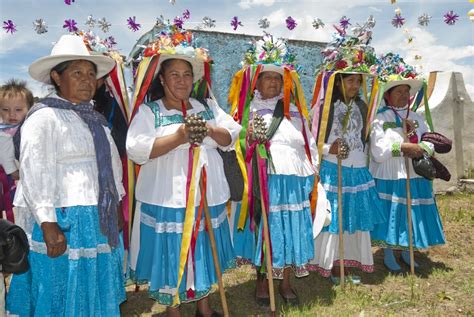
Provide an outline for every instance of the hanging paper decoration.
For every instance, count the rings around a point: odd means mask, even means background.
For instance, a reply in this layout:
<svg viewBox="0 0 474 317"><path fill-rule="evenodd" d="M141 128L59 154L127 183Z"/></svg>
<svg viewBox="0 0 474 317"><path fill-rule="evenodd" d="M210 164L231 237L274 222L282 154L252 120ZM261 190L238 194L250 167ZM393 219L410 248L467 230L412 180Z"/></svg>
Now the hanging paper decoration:
<svg viewBox="0 0 474 317"><path fill-rule="evenodd" d="M64 3L67 5L71 5L72 2L75 2L75 0L64 0Z"/></svg>
<svg viewBox="0 0 474 317"><path fill-rule="evenodd" d="M289 30L293 30L297 25L296 21L290 16L288 16L286 20L284 21L286 21L286 25Z"/></svg>
<svg viewBox="0 0 474 317"><path fill-rule="evenodd" d="M261 29L265 29L269 27L270 26L270 22L267 18L263 18L259 20L258 24Z"/></svg>
<svg viewBox="0 0 474 317"><path fill-rule="evenodd" d="M12 20L6 20L8 21L3 21L3 29L7 30L6 31L6 33L10 33L9 32L12 34L17 31L16 28L16 27Z"/></svg>
<svg viewBox="0 0 474 317"><path fill-rule="evenodd" d="M174 0L169 0L169 2L173 5L174 5L176 1Z"/></svg>
<svg viewBox="0 0 474 317"><path fill-rule="evenodd" d="M205 16L202 21L204 27L209 28L213 28L217 25L215 25L216 20L214 20L211 18L207 16Z"/></svg>
<svg viewBox="0 0 474 317"><path fill-rule="evenodd" d="M97 20L93 19L93 16L91 15L89 15L86 20L85 23L85 24L89 29L93 29L95 25L96 21Z"/></svg>
<svg viewBox="0 0 474 317"><path fill-rule="evenodd" d="M420 55L416 55L414 56L415 60L421 60L422 58L422 56Z"/></svg>
<svg viewBox="0 0 474 317"><path fill-rule="evenodd" d="M317 19L313 19L312 26L316 29L323 28L325 25L321 19L319 18L315 18Z"/></svg>
<svg viewBox="0 0 474 317"><path fill-rule="evenodd" d="M344 16L340 19L339 23L340 25L344 30L348 28L349 25L351 25L350 20L350 18L348 18L345 16Z"/></svg>
<svg viewBox="0 0 474 317"><path fill-rule="evenodd" d="M238 17L236 16L234 16L231 21L230 23L233 28L234 31L237 30L238 26L243 26L242 22L238 20Z"/></svg>
<svg viewBox="0 0 474 317"><path fill-rule="evenodd" d="M396 2L396 0L391 0L391 4L395 4Z"/></svg>
<svg viewBox="0 0 474 317"><path fill-rule="evenodd" d="M402 27L405 23L405 18L402 17L401 14L396 14L392 20L392 25L397 28L398 28Z"/></svg>
<svg viewBox="0 0 474 317"><path fill-rule="evenodd" d="M106 20L104 16L103 18L98 20L97 22L102 31L105 33L109 32L109 29L111 25L112 24L107 21Z"/></svg>
<svg viewBox="0 0 474 317"><path fill-rule="evenodd" d="M474 21L474 9L472 9L468 12L467 16L468 14L470 21Z"/></svg>
<svg viewBox="0 0 474 317"><path fill-rule="evenodd" d="M182 15L183 19L183 20L187 20L190 19L190 12L187 8L183 13Z"/></svg>
<svg viewBox="0 0 474 317"><path fill-rule="evenodd" d="M367 42L371 40L372 38L372 30L375 26L376 22L372 14L367 19L365 23L363 25L359 25L358 23L351 29L355 37L359 38L359 40L364 42L367 41Z"/></svg>
<svg viewBox="0 0 474 317"><path fill-rule="evenodd" d="M127 23L130 29L134 32L138 31L140 28L141 26L142 25L136 22L136 18L134 15L133 17L129 17L127 20Z"/></svg>
<svg viewBox="0 0 474 317"><path fill-rule="evenodd" d="M418 24L421 26L428 26L432 17L429 15L425 13L418 17Z"/></svg>
<svg viewBox="0 0 474 317"><path fill-rule="evenodd" d="M182 29L184 22L182 18L178 16L176 16L173 21L173 24L180 29Z"/></svg>
<svg viewBox="0 0 474 317"><path fill-rule="evenodd" d="M452 11L447 12L444 16L444 22L449 25L454 25L457 21L459 19L459 15L458 15L451 10Z"/></svg>
<svg viewBox="0 0 474 317"><path fill-rule="evenodd" d="M68 29L69 32L76 32L78 30L77 26L77 22L73 19L68 19L64 21L63 29L64 28Z"/></svg>
<svg viewBox="0 0 474 317"><path fill-rule="evenodd" d="M36 19L33 23L35 32L40 35L41 34L48 32L46 23L41 17L40 19Z"/></svg>

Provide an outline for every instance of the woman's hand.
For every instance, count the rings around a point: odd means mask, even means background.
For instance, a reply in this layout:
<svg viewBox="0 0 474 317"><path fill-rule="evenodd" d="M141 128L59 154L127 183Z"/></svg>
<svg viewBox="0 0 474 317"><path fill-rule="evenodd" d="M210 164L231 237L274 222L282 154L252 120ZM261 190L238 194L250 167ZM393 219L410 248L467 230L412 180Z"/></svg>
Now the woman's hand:
<svg viewBox="0 0 474 317"><path fill-rule="evenodd" d="M424 151L419 144L411 143L402 143L401 146L401 151L402 151L404 155L408 156L410 158L418 158L423 156L424 152Z"/></svg>
<svg viewBox="0 0 474 317"><path fill-rule="evenodd" d="M182 142L182 144L187 143L189 142L189 138L190 134L189 127L188 127L184 124L182 124L178 129L176 133L178 134L180 142L181 140Z"/></svg>
<svg viewBox="0 0 474 317"><path fill-rule="evenodd" d="M221 146L228 146L232 141L231 135L230 135L229 131L224 128L213 126L208 123L206 123L207 132L207 136L211 137L217 143Z"/></svg>
<svg viewBox="0 0 474 317"><path fill-rule="evenodd" d="M254 133L253 124L249 124L247 129L247 133L248 139L249 144L251 144L255 141L254 138Z"/></svg>
<svg viewBox="0 0 474 317"><path fill-rule="evenodd" d="M47 255L52 258L60 256L66 251L67 246L66 239L63 233L59 227L56 222L44 222L40 225L43 232L43 238L46 244L47 248Z"/></svg>

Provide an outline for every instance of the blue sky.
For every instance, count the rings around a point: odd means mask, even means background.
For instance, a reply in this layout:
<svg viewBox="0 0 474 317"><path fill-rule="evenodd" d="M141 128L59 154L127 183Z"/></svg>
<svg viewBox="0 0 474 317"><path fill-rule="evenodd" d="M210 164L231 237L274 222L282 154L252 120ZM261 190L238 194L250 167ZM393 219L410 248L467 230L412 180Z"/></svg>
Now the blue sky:
<svg viewBox="0 0 474 317"><path fill-rule="evenodd" d="M45 87L29 78L27 70L30 63L38 58L49 54L53 43L63 34L68 32L62 28L65 19L75 19L80 29L86 29L84 23L88 15L92 14L95 19L105 17L112 25L107 35L113 35L118 43L117 47L123 55L127 55L135 42L141 35L152 27L156 18L161 15L171 19L187 9L191 11L191 19L184 24L189 28L197 27L206 15L216 20L216 27L211 30L256 35L263 34L258 25L259 18L267 17L271 25L266 31L283 38L317 41L329 41L334 30L331 25L336 24L343 15L347 16L352 24L364 22L371 13L375 17L376 23L372 44L378 53L393 51L404 57L407 62L418 65L426 75L433 70L446 71L458 71L463 73L468 92L474 98L474 23L469 20L467 14L474 6L469 0L397 0L394 5L388 0L318 0L312 1L268 0L228 0L188 1L176 0L174 4L167 0L77 0L69 6L62 0L0 0L0 13L1 21L12 19L17 26L17 32L12 35L0 30L0 83L12 77L27 79L30 88L38 95L44 95ZM402 28L396 29L390 24L396 8L400 8L402 16L408 21ZM33 20L43 18L48 26L48 32L40 36L33 31ZM459 21L453 26L446 25L443 20L443 14L450 10L455 11L460 17ZM129 16L136 16L137 22L142 24L142 29L136 33L128 29L126 21ZM417 22L417 17L424 13L432 16L431 23L426 27L420 27ZM292 15L298 25L292 32L286 28L285 18ZM244 25L233 32L230 22L233 16L238 16ZM327 25L316 31L312 26L313 18L319 18ZM94 32L101 37L105 34L96 27ZM413 37L412 43L408 45L408 37ZM415 55L421 56L421 60L414 60Z"/></svg>

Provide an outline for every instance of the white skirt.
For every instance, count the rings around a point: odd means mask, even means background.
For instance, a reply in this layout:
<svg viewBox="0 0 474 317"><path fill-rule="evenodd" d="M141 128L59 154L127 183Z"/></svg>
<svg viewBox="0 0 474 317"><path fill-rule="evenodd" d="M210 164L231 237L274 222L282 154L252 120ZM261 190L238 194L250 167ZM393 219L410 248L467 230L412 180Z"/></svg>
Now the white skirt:
<svg viewBox="0 0 474 317"><path fill-rule="evenodd" d="M373 254L372 255L370 233L366 231L356 231L353 235L346 232L343 233L344 249L344 267L353 267L361 269L362 271L370 273L374 271ZM339 251L339 235L327 232L323 232L318 235L314 241L315 252L314 252L315 256L308 266L308 269L319 272L322 276L327 277L331 274L331 269L335 266L340 266Z"/></svg>

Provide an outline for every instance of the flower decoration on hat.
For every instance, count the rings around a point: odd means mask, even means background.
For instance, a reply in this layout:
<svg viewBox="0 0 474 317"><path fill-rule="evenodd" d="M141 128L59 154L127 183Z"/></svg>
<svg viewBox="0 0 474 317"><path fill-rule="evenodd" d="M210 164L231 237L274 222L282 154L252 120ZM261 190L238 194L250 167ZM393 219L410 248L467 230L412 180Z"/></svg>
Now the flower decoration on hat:
<svg viewBox="0 0 474 317"><path fill-rule="evenodd" d="M284 39L280 38L277 39L270 34L265 33L261 40L252 42L245 54L244 59L241 64L244 66L259 64L270 64L278 66L287 67L291 69L298 69L297 65L295 64L296 56L288 47L287 43Z"/></svg>
<svg viewBox="0 0 474 317"><path fill-rule="evenodd" d="M215 22L217 21L208 16L206 16L202 19L202 23L205 28L214 28L216 26Z"/></svg>
<svg viewBox="0 0 474 317"><path fill-rule="evenodd" d="M421 76L418 71L412 66L406 63L400 55L390 52L385 54L378 57L376 63L373 67L372 70L379 78L381 82L387 82L396 78L409 79L416 79Z"/></svg>
<svg viewBox="0 0 474 317"><path fill-rule="evenodd" d="M357 25L352 29L353 35L349 35L344 32L340 32L339 28L335 26L337 33L334 35L334 39L328 43L326 48L322 51L323 59L322 68L327 71L355 72L362 73L369 73L370 66L374 64L376 60L376 58L373 47L369 45L372 38L372 29L376 22L370 16L366 23L362 25Z"/></svg>
<svg viewBox="0 0 474 317"><path fill-rule="evenodd" d="M193 78L196 86L194 91L197 97L206 97L209 92L211 80L210 75L210 67L212 60L208 53L207 49L198 46L191 31L184 30L181 23L172 23L168 20L163 27L156 26L145 34L138 40L129 57L133 66L133 72L135 80L135 91L133 105L134 112L144 100L151 83L159 71L162 62L168 59L172 59L176 58L185 60L191 64L193 71Z"/></svg>
<svg viewBox="0 0 474 317"><path fill-rule="evenodd" d="M93 29L95 25L96 21L93 17L92 15L89 15L86 20L85 23L85 24L89 29Z"/></svg>
<svg viewBox="0 0 474 317"><path fill-rule="evenodd" d="M316 19L313 19L312 25L315 29L324 28L325 25L323 21L319 18L314 18Z"/></svg>
<svg viewBox="0 0 474 317"><path fill-rule="evenodd" d="M404 19L401 15L401 13L397 13L392 20L392 24L395 28L399 28L403 26L405 23L405 17Z"/></svg>

